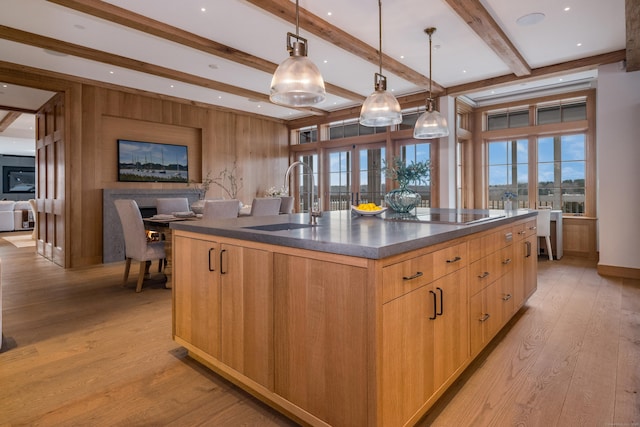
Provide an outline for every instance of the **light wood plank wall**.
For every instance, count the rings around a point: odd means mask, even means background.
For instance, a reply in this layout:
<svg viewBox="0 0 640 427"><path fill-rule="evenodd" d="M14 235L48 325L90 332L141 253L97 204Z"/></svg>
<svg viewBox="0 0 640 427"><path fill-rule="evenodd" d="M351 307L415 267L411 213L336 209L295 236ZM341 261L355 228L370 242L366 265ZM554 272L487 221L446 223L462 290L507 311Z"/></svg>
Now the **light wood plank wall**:
<svg viewBox="0 0 640 427"><path fill-rule="evenodd" d="M281 185L288 164L289 150L287 128L283 121L221 108L201 103L80 79L69 80L66 75L0 61L0 81L64 94L65 103L64 116L65 141L64 154L64 180L65 198L61 210L64 214L64 226L59 227L64 236L59 263L66 268L102 263L102 188L137 188L166 189L187 188L183 183L153 183L137 184L117 182L117 138L133 138L148 141L185 144L189 147L190 178L199 182L210 170L214 176L237 161L239 176L243 178L243 186L237 196L245 203L250 203L254 197L263 195L270 186ZM223 196L223 191L212 185L207 197Z"/></svg>

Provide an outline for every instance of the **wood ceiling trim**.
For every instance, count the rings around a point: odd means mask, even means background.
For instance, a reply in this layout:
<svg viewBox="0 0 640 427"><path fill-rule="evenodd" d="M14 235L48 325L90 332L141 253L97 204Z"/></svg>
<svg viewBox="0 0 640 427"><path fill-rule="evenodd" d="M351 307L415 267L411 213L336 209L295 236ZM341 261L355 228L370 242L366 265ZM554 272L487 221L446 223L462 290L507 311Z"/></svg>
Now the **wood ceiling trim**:
<svg viewBox="0 0 640 427"><path fill-rule="evenodd" d="M249 67L271 74L275 72L279 65L231 47L172 26L99 0L46 0L48 1L80 12L106 20L192 48ZM362 103L367 97L327 82L324 83L327 92L340 97Z"/></svg>
<svg viewBox="0 0 640 427"><path fill-rule="evenodd" d="M530 67L520 53L486 9L482 5L479 0L445 0L449 5L491 48L509 67L516 76L525 76L531 73Z"/></svg>
<svg viewBox="0 0 640 427"><path fill-rule="evenodd" d="M575 72L584 71L596 68L600 65L618 62L625 59L625 50L620 50L604 54L592 56L558 64L537 68L532 70L530 75L523 77L518 77L511 74L460 85L454 86L447 88L447 95L454 96L479 90L493 88L511 84L515 82L522 82L565 74L570 71Z"/></svg>
<svg viewBox="0 0 640 427"><path fill-rule="evenodd" d="M325 40L350 53L378 66L379 62L379 51L337 27L300 7L299 20L300 27L320 38ZM245 0L248 2L282 19L295 25L295 4L289 0ZM424 87L429 86L429 79L411 68L388 56L383 53L383 65L384 69L414 84ZM437 94L445 89L434 81L432 91Z"/></svg>
<svg viewBox="0 0 640 427"><path fill-rule="evenodd" d="M265 102L270 102L268 95L247 89L223 83L160 66L89 48L36 34L0 25L0 38L16 42L54 51L120 67L173 80L204 87L215 90ZM313 115L325 115L329 113L316 108L294 108L300 111L308 112Z"/></svg>
<svg viewBox="0 0 640 427"><path fill-rule="evenodd" d="M626 71L631 72L640 70L640 0L625 0L626 32Z"/></svg>
<svg viewBox="0 0 640 427"><path fill-rule="evenodd" d="M4 132L12 123L20 117L22 113L13 111L9 111L0 121L0 133Z"/></svg>

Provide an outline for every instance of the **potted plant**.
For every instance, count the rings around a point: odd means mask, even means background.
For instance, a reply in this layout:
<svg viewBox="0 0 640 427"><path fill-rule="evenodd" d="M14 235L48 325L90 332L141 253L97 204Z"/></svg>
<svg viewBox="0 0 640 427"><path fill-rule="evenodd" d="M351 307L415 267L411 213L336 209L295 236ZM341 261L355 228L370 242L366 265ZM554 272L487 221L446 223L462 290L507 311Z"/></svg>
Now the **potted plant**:
<svg viewBox="0 0 640 427"><path fill-rule="evenodd" d="M414 162L406 163L401 157L395 157L389 166L385 165L383 169L386 177L398 182L399 188L392 190L385 195L385 202L395 211L401 213L406 213L410 211L420 204L421 200L420 193L408 188L409 184L414 183L427 183L430 176L430 161Z"/></svg>

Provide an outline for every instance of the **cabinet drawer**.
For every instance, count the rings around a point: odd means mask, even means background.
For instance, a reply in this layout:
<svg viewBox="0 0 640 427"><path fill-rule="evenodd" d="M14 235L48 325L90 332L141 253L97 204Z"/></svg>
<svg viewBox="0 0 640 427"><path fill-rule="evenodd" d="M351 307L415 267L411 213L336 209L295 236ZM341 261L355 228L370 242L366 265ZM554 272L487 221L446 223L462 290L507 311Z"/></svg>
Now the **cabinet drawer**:
<svg viewBox="0 0 640 427"><path fill-rule="evenodd" d="M433 257L433 252L425 255L420 256L401 262L387 266L383 268L383 301L387 302L431 282L434 278Z"/></svg>
<svg viewBox="0 0 640 427"><path fill-rule="evenodd" d="M514 247L515 246L511 245L501 249L498 254L498 265L497 263L498 271L498 277L500 277L512 271L513 271L514 259Z"/></svg>
<svg viewBox="0 0 640 427"><path fill-rule="evenodd" d="M535 219L528 221L525 224L525 237L527 237L538 234L537 233L537 221L538 220Z"/></svg>
<svg viewBox="0 0 640 427"><path fill-rule="evenodd" d="M466 266L468 264L467 243L465 242L439 250L433 253L433 279L437 279Z"/></svg>
<svg viewBox="0 0 640 427"><path fill-rule="evenodd" d="M513 235L516 240L520 240L525 238L526 236L526 224L527 223L524 222L516 224L512 227L513 233Z"/></svg>
<svg viewBox="0 0 640 427"><path fill-rule="evenodd" d="M469 254L470 262L476 261L500 249L509 245L513 242L513 227L508 227L469 241Z"/></svg>

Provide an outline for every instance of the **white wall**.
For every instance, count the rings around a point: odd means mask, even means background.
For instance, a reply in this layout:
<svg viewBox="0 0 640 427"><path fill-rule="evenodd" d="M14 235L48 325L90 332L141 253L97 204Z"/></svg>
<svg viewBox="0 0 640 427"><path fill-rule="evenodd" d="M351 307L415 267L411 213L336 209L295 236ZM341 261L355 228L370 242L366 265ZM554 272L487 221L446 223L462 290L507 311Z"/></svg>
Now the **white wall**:
<svg viewBox="0 0 640 427"><path fill-rule="evenodd" d="M598 178L598 232L600 257L599 264L604 265L640 269L640 71L627 73L620 63L601 66L598 71L597 108L597 138L596 143Z"/></svg>
<svg viewBox="0 0 640 427"><path fill-rule="evenodd" d="M455 130L456 122L455 99L450 96L439 97L439 111L447 120L450 131L449 137L439 139L439 147L438 151L439 159L439 207L444 208L456 208L456 161L455 157L456 153L456 141Z"/></svg>

